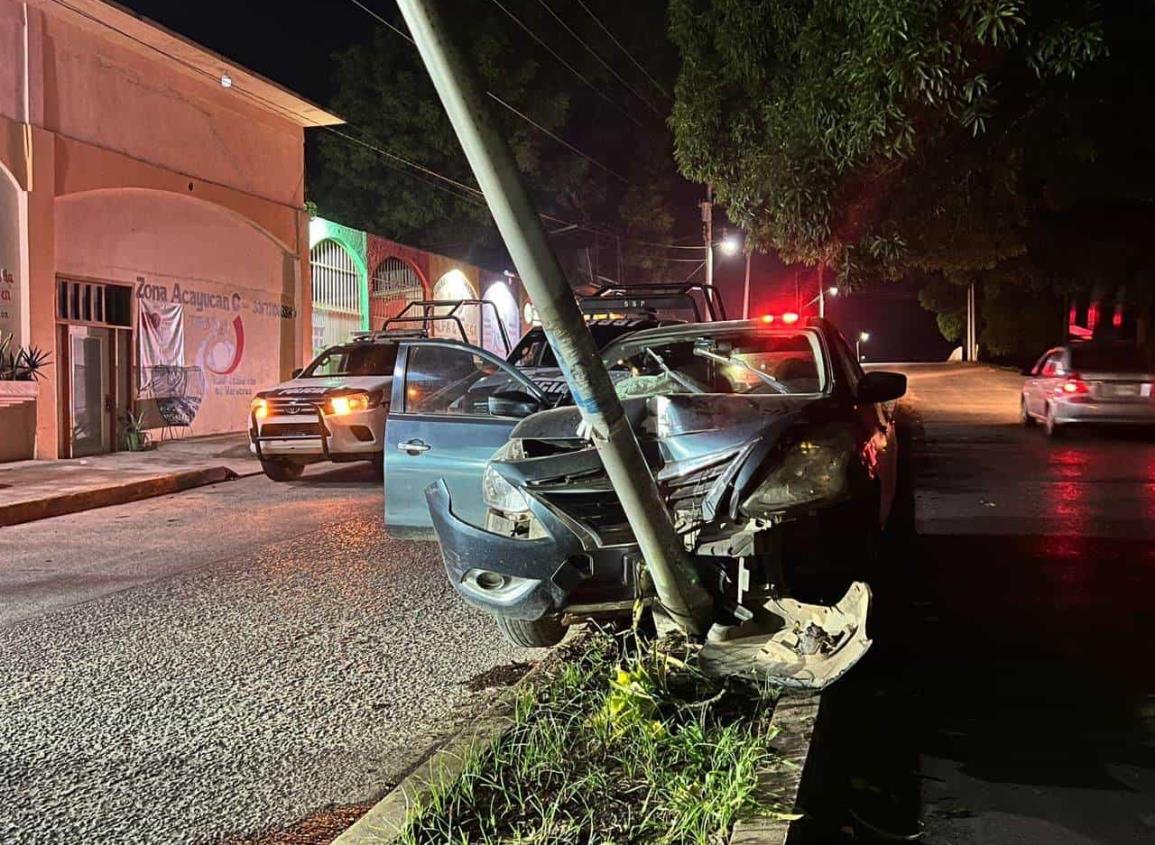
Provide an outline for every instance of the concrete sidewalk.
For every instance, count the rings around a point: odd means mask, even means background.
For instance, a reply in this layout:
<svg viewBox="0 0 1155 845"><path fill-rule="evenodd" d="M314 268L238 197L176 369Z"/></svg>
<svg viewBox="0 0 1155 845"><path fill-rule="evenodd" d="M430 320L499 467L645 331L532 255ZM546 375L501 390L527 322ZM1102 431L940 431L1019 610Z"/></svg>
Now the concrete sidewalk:
<svg viewBox="0 0 1155 845"><path fill-rule="evenodd" d="M25 461L0 464L0 527L143 499L259 473L261 464L249 453L247 434L238 433L167 441L147 452L119 452L79 459L52 461Z"/></svg>

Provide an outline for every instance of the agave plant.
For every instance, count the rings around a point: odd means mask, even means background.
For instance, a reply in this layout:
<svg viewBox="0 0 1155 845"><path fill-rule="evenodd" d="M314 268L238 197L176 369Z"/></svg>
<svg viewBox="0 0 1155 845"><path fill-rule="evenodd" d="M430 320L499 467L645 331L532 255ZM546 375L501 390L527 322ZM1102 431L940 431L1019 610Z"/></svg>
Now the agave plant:
<svg viewBox="0 0 1155 845"><path fill-rule="evenodd" d="M50 356L47 351L35 346L15 347L12 342L13 335L0 336L0 380L19 381L36 381L42 377L42 369L50 363Z"/></svg>

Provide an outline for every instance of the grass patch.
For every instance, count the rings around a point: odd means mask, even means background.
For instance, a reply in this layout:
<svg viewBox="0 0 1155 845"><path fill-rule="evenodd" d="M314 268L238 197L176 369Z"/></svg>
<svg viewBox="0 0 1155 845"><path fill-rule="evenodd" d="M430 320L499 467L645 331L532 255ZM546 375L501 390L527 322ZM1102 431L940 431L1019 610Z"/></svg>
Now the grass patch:
<svg viewBox="0 0 1155 845"><path fill-rule="evenodd" d="M434 787L414 809L399 841L405 845L491 845L517 843L540 845L620 845L650 843L724 844L737 817L773 811L756 797L757 773L770 759L768 728L774 694L736 681L713 681L697 672L679 643L665 641L639 649L631 636L619 638L599 633L557 672L519 690L513 727L498 744L470 759L457 779Z"/></svg>

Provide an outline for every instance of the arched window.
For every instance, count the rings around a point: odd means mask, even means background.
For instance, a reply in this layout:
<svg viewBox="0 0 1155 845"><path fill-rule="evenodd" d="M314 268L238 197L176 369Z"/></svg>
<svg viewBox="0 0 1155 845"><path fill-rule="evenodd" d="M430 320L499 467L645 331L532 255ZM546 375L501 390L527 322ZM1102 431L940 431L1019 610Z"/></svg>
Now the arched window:
<svg viewBox="0 0 1155 845"><path fill-rule="evenodd" d="M313 308L313 341L314 351L349 340L352 333L362 328L360 287L357 267L351 254L338 241L327 239L315 244L310 253Z"/></svg>
<svg viewBox="0 0 1155 845"><path fill-rule="evenodd" d="M476 299L478 295L468 277L459 269L452 269L441 276L433 289L433 300L447 300ZM476 307L468 307L461 310L459 314L470 342L476 344L479 339L479 315ZM460 333L457 327L446 321L434 325L433 332L434 336L460 338ZM446 313L449 308L439 308L437 313Z"/></svg>
<svg viewBox="0 0 1155 845"><path fill-rule="evenodd" d="M519 340L519 314L516 300L507 284L499 281L491 284L486 290L484 298L494 304L495 308L485 307L482 311L482 344L484 348L502 355L508 354L510 350L505 347L498 320L504 325L506 336L512 347Z"/></svg>
<svg viewBox="0 0 1155 845"><path fill-rule="evenodd" d="M370 287L370 325L375 329L380 328L384 320L398 314L408 302L425 298L424 288L420 277L413 266L398 257L388 257L379 263L373 274Z"/></svg>

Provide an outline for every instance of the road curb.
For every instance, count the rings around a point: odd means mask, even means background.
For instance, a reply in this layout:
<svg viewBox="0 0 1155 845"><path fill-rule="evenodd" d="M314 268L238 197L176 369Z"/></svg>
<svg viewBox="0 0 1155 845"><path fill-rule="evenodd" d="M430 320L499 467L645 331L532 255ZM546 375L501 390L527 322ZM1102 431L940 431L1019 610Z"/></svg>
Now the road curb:
<svg viewBox="0 0 1155 845"><path fill-rule="evenodd" d="M225 466L215 466L142 479L109 486L26 501L0 507L0 527L8 526L171 494L194 488L245 477L255 473L240 474Z"/></svg>
<svg viewBox="0 0 1155 845"><path fill-rule="evenodd" d="M785 845L795 821L788 817L797 813L796 807L799 790L811 749L814 732L820 709L821 699L817 695L805 697L797 696L784 696L777 702L771 719L770 730L774 734L771 747L776 756L773 762L759 773L759 802L780 808L781 816L740 819L736 822L729 841L730 845Z"/></svg>
<svg viewBox="0 0 1155 845"><path fill-rule="evenodd" d="M440 745L427 750L424 759L397 785L356 822L333 841L330 845L386 845L394 841L404 828L411 807L435 785L448 782L458 776L468 760L492 746L513 726L516 700L519 691L539 676L560 666L591 634L587 628L571 641L550 653L498 696L478 719Z"/></svg>

